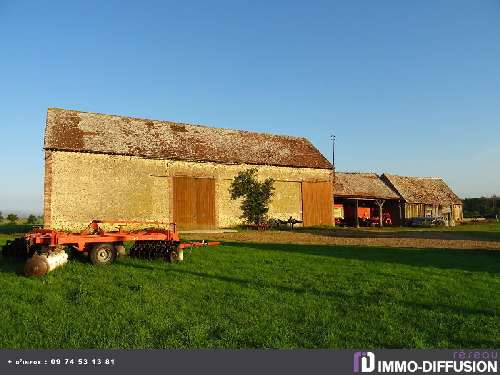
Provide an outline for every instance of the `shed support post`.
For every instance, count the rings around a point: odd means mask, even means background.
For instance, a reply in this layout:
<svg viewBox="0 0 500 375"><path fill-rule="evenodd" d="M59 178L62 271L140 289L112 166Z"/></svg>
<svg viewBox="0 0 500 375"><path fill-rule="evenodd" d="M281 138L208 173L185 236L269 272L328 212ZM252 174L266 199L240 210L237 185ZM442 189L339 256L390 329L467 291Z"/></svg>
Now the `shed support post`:
<svg viewBox="0 0 500 375"><path fill-rule="evenodd" d="M359 228L359 219L358 215L359 217L358 210L358 199L355 199L355 220L356 228Z"/></svg>
<svg viewBox="0 0 500 375"><path fill-rule="evenodd" d="M450 227L454 227L455 225L454 208L453 204L452 203L450 206L450 212L449 217L450 217L449 221L449 225Z"/></svg>
<svg viewBox="0 0 500 375"><path fill-rule="evenodd" d="M382 200L377 200L374 202L378 205L379 209L379 226L382 227L383 227L383 216L382 218L383 210L383 206L385 202L385 200L381 199Z"/></svg>
<svg viewBox="0 0 500 375"><path fill-rule="evenodd" d="M398 201L399 215L399 226L401 227L403 225L402 218L402 208L401 201Z"/></svg>

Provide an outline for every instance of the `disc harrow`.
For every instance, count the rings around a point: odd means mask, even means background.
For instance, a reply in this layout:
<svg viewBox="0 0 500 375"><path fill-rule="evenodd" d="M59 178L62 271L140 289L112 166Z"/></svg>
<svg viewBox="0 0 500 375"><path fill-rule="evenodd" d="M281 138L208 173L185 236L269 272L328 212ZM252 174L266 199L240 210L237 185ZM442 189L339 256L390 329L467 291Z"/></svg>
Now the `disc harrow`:
<svg viewBox="0 0 500 375"><path fill-rule="evenodd" d="M146 240L144 241L135 241L134 245L130 250L129 256L132 257L149 260L162 259L169 261L173 261L177 258L178 248L178 243L171 241L160 241L156 240L150 241Z"/></svg>
<svg viewBox="0 0 500 375"><path fill-rule="evenodd" d="M81 232L75 233L47 228L35 228L23 236L7 242L2 248L2 257L8 257L29 258L26 264L25 271L26 276L40 276L62 266L68 262L68 253L75 252L86 253L93 264L99 266L107 265L114 262L118 254L125 255L124 243L133 241L134 245L129 252L129 256L148 260L161 259L171 262L183 260L183 249L196 247L221 245L219 242L201 242L181 243L179 234L174 223L124 221L108 220L94 220ZM126 231L121 228L124 226L138 224L143 225L153 224L160 227ZM101 226L102 223L117 225L119 230L106 231Z"/></svg>

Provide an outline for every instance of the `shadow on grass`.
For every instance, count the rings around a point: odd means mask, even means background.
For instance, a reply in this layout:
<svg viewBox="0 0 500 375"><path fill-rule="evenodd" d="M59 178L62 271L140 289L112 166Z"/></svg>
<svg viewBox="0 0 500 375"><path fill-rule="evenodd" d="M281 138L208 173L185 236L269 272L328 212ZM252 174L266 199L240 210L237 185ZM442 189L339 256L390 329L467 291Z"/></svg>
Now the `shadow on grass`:
<svg viewBox="0 0 500 375"><path fill-rule="evenodd" d="M248 250L267 251L289 253L298 253L316 256L323 256L364 261L369 261L399 264L420 267L430 267L446 269L458 269L473 272L481 272L500 273L500 250L484 250L424 249L379 247L340 246L322 245L273 244L253 243L242 243L226 242L224 245Z"/></svg>
<svg viewBox="0 0 500 375"><path fill-rule="evenodd" d="M202 272L171 267L159 267L151 264L129 263L117 263L121 267L129 267L159 272L168 272L194 276L204 279L210 279L224 282L237 284L242 287L248 287L262 289L274 289L283 292L292 293L301 295L308 294L322 298L323 297L334 298L343 301L343 303L351 305L364 305L386 303L397 304L411 308L442 311L462 315L473 315L496 316L497 314L496 309L480 308L472 308L461 306L455 306L438 303L424 303L410 302L402 300L396 300L392 297L381 292L367 295L359 293L355 294L349 294L338 291L328 290L320 290L313 288L306 288L296 287L274 283L268 283L253 279L245 279L233 276L223 274Z"/></svg>
<svg viewBox="0 0 500 375"><path fill-rule="evenodd" d="M392 231L390 227L383 230L376 228L361 228L357 229L353 228L340 228L336 229L322 228L297 228L296 232L307 233L318 235L345 238L398 238L421 239L448 240L464 240L500 242L500 231L496 232L492 231L474 231L434 230L401 230L395 227Z"/></svg>
<svg viewBox="0 0 500 375"><path fill-rule="evenodd" d="M25 259L13 258L9 258L1 257L0 255L0 273L11 273L20 275L24 275L24 266L26 261Z"/></svg>

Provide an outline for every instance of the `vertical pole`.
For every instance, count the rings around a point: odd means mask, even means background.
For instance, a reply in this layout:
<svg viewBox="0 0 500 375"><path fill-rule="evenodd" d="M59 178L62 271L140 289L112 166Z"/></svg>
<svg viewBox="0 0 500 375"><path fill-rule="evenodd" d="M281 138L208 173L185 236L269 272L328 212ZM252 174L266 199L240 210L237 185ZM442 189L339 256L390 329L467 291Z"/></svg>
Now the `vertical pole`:
<svg viewBox="0 0 500 375"><path fill-rule="evenodd" d="M398 201L399 213L399 226L401 227L403 223L402 220L402 208L401 201Z"/></svg>
<svg viewBox="0 0 500 375"><path fill-rule="evenodd" d="M331 136L332 144L332 165L333 171L335 174L335 141L336 139L335 135L332 134Z"/></svg>
<svg viewBox="0 0 500 375"><path fill-rule="evenodd" d="M335 199L334 195L336 179L335 172L335 144L335 135L331 134L332 146L332 179L333 177L332 186L332 201L333 221L333 226L335 226L335 209L334 207L335 203Z"/></svg>
<svg viewBox="0 0 500 375"><path fill-rule="evenodd" d="M383 211L382 206L384 204L380 204L379 207L379 226L382 227L383 227L383 223L382 212Z"/></svg>
<svg viewBox="0 0 500 375"><path fill-rule="evenodd" d="M383 207L385 200L377 200L376 203L378 205L379 209L379 226L382 227L383 227L383 220L382 216L383 212Z"/></svg>

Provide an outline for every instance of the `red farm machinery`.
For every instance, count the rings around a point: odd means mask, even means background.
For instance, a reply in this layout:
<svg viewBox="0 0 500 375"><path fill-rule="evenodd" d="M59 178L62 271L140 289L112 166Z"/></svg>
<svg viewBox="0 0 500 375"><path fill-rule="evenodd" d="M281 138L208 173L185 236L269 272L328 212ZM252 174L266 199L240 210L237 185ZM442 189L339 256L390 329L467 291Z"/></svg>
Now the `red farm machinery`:
<svg viewBox="0 0 500 375"><path fill-rule="evenodd" d="M156 259L163 259L170 262L183 260L183 249L190 247L211 246L221 244L217 242L202 242L182 243L174 223L119 221L110 221L94 220L81 233L74 233L43 228L35 228L24 236L7 242L2 251L3 256L11 257L28 258L24 270L27 276L46 274L54 269L63 265L68 262L68 252L87 253L92 264L100 266L112 264L118 256L125 254L125 242L134 242L128 253L132 257L151 260ZM146 229L127 231L122 228L131 225L154 225ZM107 224L118 225L119 230L107 231L102 229L101 224Z"/></svg>

